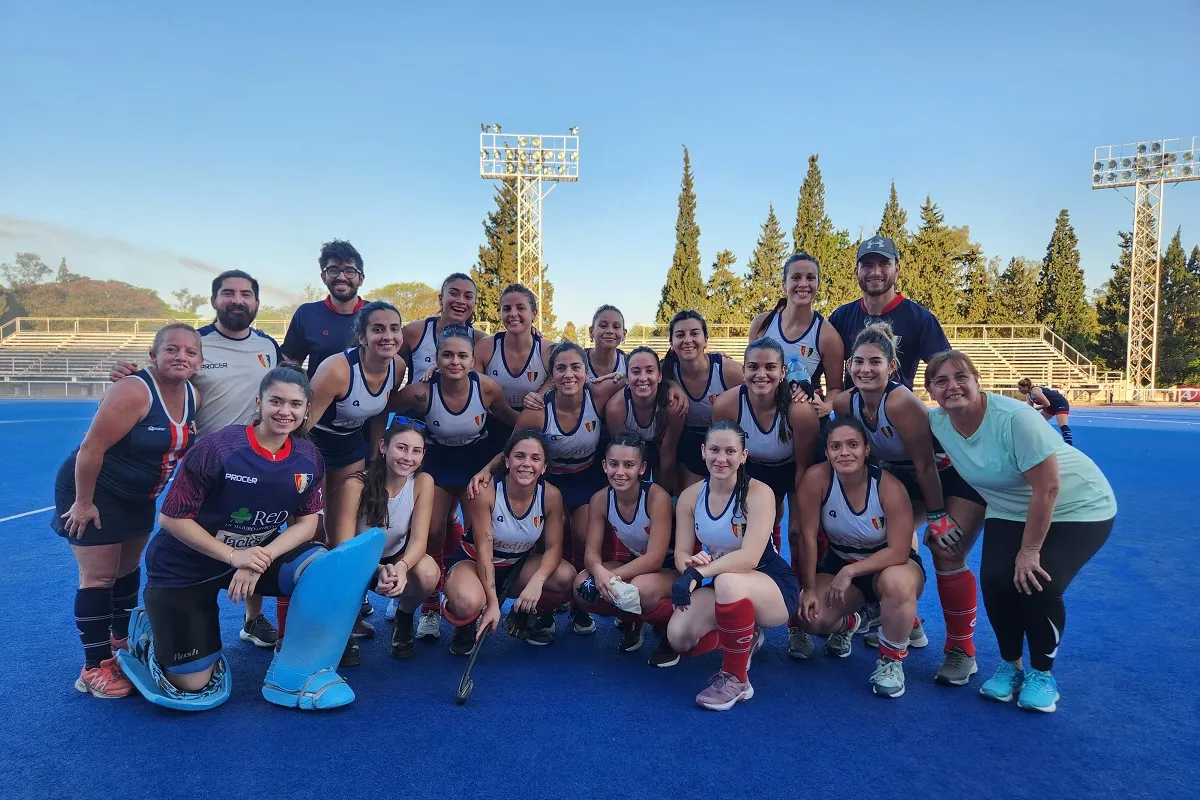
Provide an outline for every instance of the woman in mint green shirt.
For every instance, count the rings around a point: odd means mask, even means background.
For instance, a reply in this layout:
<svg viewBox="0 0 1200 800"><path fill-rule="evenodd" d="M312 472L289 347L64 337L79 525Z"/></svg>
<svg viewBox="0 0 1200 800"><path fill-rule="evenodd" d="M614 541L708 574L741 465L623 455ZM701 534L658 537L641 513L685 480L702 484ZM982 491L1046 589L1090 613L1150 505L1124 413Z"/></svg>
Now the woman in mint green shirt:
<svg viewBox="0 0 1200 800"><path fill-rule="evenodd" d="M1063 594L1076 574L1108 539L1116 514L1116 501L1107 479L1091 459L1062 440L1035 410L1017 400L980 390L978 371L967 355L952 349L934 356L927 365L924 384L938 406L930 413L930 428L958 472L987 502L980 580L985 607L1004 660L994 677L984 684L980 694L1005 703L1017 697L1019 707L1053 713L1060 695L1051 672L1066 620ZM1022 671L1024 643L1028 642L1031 669Z"/></svg>

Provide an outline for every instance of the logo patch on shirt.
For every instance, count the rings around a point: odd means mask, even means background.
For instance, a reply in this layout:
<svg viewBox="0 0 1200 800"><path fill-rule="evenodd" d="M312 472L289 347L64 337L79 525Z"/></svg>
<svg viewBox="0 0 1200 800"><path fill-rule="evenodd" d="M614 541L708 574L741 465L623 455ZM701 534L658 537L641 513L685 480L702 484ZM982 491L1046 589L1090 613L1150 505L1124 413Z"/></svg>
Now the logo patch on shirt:
<svg viewBox="0 0 1200 800"><path fill-rule="evenodd" d="M884 437L889 438L893 438L894 432L892 426L885 425L880 427L879 431Z"/></svg>
<svg viewBox="0 0 1200 800"><path fill-rule="evenodd" d="M710 405L714 403L718 396L718 395L714 394L710 394L709 396L708 394L708 401Z"/></svg>
<svg viewBox="0 0 1200 800"><path fill-rule="evenodd" d="M805 345L800 345L799 350L800 356L803 358L807 358L813 354L815 348Z"/></svg>
<svg viewBox="0 0 1200 800"><path fill-rule="evenodd" d="M596 426L596 421L589 421L585 423L585 427L586 431L590 433L595 430Z"/></svg>
<svg viewBox="0 0 1200 800"><path fill-rule="evenodd" d="M313 478L313 473L297 473L293 475L295 484L298 493L302 493L311 485Z"/></svg>
<svg viewBox="0 0 1200 800"><path fill-rule="evenodd" d="M885 528L885 517L874 517L870 520L874 528L879 531L883 531Z"/></svg>
<svg viewBox="0 0 1200 800"><path fill-rule="evenodd" d="M731 522L731 529L733 536L737 539L743 538L746 528L746 523Z"/></svg>
<svg viewBox="0 0 1200 800"><path fill-rule="evenodd" d="M537 516L533 516L533 523L534 527L540 527L545 517Z"/></svg>
<svg viewBox="0 0 1200 800"><path fill-rule="evenodd" d="M481 414L474 417L474 425L482 425L485 415Z"/></svg>
<svg viewBox="0 0 1200 800"><path fill-rule="evenodd" d="M259 478L252 476L247 476L231 473L225 473L225 479L227 480L241 483L252 484L257 484Z"/></svg>
<svg viewBox="0 0 1200 800"><path fill-rule="evenodd" d="M269 356L265 354L258 354L257 358L263 367L269 369L271 368L271 362Z"/></svg>
<svg viewBox="0 0 1200 800"><path fill-rule="evenodd" d="M243 525L247 523L252 519L252 515L248 508L243 507L236 510L230 515L230 522L239 525Z"/></svg>
<svg viewBox="0 0 1200 800"><path fill-rule="evenodd" d="M535 371L526 371L526 378L531 382L536 381L538 377L539 373Z"/></svg>

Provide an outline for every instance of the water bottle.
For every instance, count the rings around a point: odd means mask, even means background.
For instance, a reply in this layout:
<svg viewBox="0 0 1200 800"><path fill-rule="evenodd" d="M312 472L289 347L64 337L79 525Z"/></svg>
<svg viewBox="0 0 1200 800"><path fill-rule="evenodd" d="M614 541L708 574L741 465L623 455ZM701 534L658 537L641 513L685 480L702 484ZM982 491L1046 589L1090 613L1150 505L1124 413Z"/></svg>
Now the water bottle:
<svg viewBox="0 0 1200 800"><path fill-rule="evenodd" d="M794 354L789 357L787 368L787 379L789 387L793 392L798 385L803 390L810 400L815 396L809 371L798 355Z"/></svg>

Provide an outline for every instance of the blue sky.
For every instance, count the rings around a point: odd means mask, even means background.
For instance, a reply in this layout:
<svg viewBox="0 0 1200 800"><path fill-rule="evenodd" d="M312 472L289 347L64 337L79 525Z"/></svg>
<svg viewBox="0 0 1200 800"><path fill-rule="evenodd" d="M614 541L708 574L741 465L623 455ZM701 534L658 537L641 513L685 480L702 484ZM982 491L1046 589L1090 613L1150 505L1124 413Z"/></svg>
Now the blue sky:
<svg viewBox="0 0 1200 800"><path fill-rule="evenodd" d="M1145 12L1127 3L801 3L452 3L0 3L0 258L31 248L53 265L65 254L75 270L170 291L183 285L204 292L212 269L238 267L260 276L268 303L317 279L316 255L322 240L347 237L365 254L369 286L399 280L438 281L473 264L493 189L478 177L478 123L499 121L507 131L560 132L581 127L581 181L559 187L546 202L544 244L560 320L586 321L598 302L614 302L633 320L651 320L671 255L683 143L693 154L705 271L719 249L731 248L744 266L771 201L789 232L808 154L819 152L827 189L827 209L838 227L875 229L893 178L912 222L926 193L940 204L950 224L967 224L988 255L1041 257L1059 208L1071 210L1090 287L1102 283L1116 254L1116 232L1131 226L1132 206L1115 192L1089 189L1094 146L1200 133L1195 101L1200 51L1190 39L1200 27L1196 0L1164 0ZM1168 191L1165 227L1183 225L1186 246L1200 242L1200 182Z"/></svg>

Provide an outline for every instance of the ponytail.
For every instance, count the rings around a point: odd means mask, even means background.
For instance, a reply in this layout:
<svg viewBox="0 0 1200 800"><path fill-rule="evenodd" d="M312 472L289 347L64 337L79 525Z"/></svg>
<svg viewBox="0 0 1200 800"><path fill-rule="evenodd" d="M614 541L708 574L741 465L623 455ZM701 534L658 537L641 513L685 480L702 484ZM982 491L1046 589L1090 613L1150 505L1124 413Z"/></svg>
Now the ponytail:
<svg viewBox="0 0 1200 800"><path fill-rule="evenodd" d="M746 508L746 500L750 479L746 470L746 463L742 462L737 471L733 495L733 514L736 516L740 510L744 516ZM746 450L746 434L743 428L735 422L728 420L718 420L711 424L705 440L715 432L724 431L731 431L739 437L742 449Z"/></svg>
<svg viewBox="0 0 1200 800"><path fill-rule="evenodd" d="M786 296L780 298L777 302L774 307L769 310L767 316L764 321L763 328L763 334L765 334L767 329L775 317L782 313L787 304L787 299Z"/></svg>

